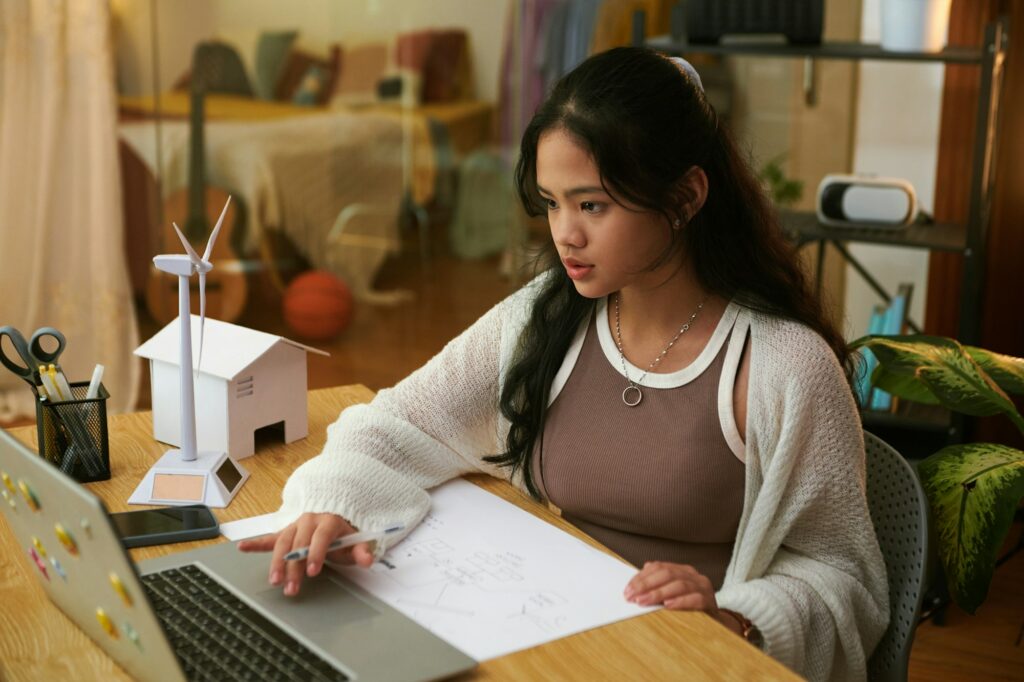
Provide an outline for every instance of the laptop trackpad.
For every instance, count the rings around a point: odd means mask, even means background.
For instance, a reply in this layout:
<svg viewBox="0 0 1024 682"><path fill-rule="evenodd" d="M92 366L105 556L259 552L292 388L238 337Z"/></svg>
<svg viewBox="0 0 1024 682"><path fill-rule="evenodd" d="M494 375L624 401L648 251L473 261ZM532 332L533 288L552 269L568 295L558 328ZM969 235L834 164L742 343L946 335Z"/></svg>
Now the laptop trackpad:
<svg viewBox="0 0 1024 682"><path fill-rule="evenodd" d="M308 635L334 633L353 623L378 615L378 611L340 584L326 571L314 579L304 579L299 594L293 597L284 596L281 587L270 587L254 595L255 601L283 621Z"/></svg>

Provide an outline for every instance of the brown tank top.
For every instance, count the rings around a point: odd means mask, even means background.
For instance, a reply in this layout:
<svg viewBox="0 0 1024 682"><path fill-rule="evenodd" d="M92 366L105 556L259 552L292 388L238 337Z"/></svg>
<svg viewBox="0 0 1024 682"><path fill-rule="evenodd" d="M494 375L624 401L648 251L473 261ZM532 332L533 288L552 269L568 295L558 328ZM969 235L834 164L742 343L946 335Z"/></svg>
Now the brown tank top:
<svg viewBox="0 0 1024 682"><path fill-rule="evenodd" d="M607 324L599 312L590 322L577 361L562 390L549 408L541 446L535 448L531 472L543 495L562 511L563 517L638 567L648 560L691 564L719 588L732 553L744 498L744 465L732 452L723 434L718 407L719 381L728 345L725 334L716 333L710 342L722 344L711 363L695 377L675 388L643 387L643 402L634 408L624 404L621 396L627 380L612 364L599 339L595 318ZM720 326L733 323L736 317L723 316ZM662 384L668 375L657 375Z"/></svg>

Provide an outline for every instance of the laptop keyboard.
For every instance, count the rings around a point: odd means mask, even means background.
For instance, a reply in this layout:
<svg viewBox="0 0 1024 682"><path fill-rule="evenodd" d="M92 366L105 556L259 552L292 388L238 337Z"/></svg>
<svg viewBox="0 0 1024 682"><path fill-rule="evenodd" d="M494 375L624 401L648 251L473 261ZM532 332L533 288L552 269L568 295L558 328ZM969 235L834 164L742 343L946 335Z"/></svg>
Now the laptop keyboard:
<svg viewBox="0 0 1024 682"><path fill-rule="evenodd" d="M187 677L191 680L318 680L336 681L350 679L233 594L197 565L187 565L142 576L141 580Z"/></svg>

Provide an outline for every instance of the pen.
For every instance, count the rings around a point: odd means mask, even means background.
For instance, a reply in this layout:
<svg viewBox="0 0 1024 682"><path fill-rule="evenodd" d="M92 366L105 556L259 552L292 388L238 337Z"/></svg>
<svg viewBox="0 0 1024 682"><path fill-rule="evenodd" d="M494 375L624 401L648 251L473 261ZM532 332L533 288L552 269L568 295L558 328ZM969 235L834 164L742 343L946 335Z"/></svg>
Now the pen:
<svg viewBox="0 0 1024 682"><path fill-rule="evenodd" d="M390 526L383 530L377 531L368 531L355 533L338 538L330 544L327 551L330 552L363 542L378 541L385 537L404 530L405 524L398 523ZM309 552L309 546L292 551L285 555L284 560L288 561L306 559Z"/></svg>

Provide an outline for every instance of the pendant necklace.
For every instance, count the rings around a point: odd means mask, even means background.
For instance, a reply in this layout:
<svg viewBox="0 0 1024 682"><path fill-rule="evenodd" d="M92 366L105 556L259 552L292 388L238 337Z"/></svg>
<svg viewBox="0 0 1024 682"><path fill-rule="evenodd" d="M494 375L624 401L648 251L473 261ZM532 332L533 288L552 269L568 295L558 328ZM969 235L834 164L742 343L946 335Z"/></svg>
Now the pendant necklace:
<svg viewBox="0 0 1024 682"><path fill-rule="evenodd" d="M627 406L632 407L639 405L643 398L640 384L649 372L656 367L681 336L687 331L702 308L707 299L701 301L692 314L666 346L635 382L629 377L622 346L620 322L620 302L621 293L616 293L615 301L616 340L623 371L629 385L622 391L622 400Z"/></svg>

